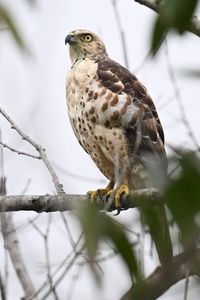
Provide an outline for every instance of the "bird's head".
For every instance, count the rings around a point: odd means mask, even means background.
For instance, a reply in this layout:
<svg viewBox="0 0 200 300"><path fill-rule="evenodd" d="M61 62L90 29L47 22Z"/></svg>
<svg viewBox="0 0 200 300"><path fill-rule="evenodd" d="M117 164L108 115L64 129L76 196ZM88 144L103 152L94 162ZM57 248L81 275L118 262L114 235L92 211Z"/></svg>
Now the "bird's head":
<svg viewBox="0 0 200 300"><path fill-rule="evenodd" d="M104 43L101 40L98 36L90 31L81 29L76 30L72 31L66 36L65 40L65 44L69 44L70 57L72 62L73 63L78 60L85 58L88 58L96 60L100 59L107 56L107 54Z"/></svg>

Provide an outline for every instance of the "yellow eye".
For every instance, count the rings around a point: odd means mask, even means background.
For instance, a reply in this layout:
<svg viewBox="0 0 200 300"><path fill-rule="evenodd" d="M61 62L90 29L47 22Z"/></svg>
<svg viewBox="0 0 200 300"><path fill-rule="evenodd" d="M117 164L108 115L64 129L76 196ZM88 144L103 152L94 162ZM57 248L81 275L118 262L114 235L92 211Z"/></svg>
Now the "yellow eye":
<svg viewBox="0 0 200 300"><path fill-rule="evenodd" d="M91 42L93 38L92 37L90 34L88 34L84 36L84 41L89 42Z"/></svg>

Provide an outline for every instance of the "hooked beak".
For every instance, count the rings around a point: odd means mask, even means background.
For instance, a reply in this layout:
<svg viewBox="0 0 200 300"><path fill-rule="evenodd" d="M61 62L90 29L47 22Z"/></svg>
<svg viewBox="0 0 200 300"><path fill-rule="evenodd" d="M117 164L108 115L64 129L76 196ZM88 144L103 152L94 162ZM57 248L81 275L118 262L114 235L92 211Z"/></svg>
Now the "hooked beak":
<svg viewBox="0 0 200 300"><path fill-rule="evenodd" d="M70 45L74 43L75 41L75 39L73 35L69 34L68 34L65 39L65 45L68 43Z"/></svg>

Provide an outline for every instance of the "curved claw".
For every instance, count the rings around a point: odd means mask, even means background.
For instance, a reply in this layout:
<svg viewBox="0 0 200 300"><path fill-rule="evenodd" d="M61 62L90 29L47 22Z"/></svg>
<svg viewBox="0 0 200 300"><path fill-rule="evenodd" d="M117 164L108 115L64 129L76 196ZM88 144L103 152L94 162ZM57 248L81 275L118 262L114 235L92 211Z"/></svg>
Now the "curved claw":
<svg viewBox="0 0 200 300"><path fill-rule="evenodd" d="M121 210L120 208L117 208L117 212L113 215L116 216L120 214Z"/></svg>

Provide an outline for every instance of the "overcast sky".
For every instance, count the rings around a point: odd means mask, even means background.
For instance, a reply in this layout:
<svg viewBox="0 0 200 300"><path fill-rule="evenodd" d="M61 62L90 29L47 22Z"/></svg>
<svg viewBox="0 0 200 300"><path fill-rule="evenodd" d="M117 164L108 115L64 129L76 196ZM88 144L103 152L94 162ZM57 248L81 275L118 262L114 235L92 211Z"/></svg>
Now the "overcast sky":
<svg viewBox="0 0 200 300"><path fill-rule="evenodd" d="M25 0L4 0L22 33L30 53L26 56L19 51L7 31L0 32L0 105L15 121L25 132L44 147L67 193L85 193L89 190L105 186L106 181L89 157L81 148L72 132L67 115L65 95L65 78L70 65L68 46L64 46L64 40L69 31L79 28L86 28L99 34L105 43L110 57L124 65L123 54L119 31L111 2L107 0L58 0L41 0L34 6L28 6ZM175 71L177 82L186 114L198 142L200 142L199 117L200 102L199 79L183 76L182 71L189 68L200 68L200 45L199 38L189 33L181 37L171 34L168 39L168 47L163 46L157 57L152 60L144 60L149 49L151 31L155 17L155 13L131 0L118 0L118 8L123 29L125 34L129 64L129 69L136 74L149 91L157 107L164 129L167 143L178 147L195 148L181 119L180 110L169 74L169 59ZM30 178L27 194L39 194L52 193L54 188L49 175L42 162L16 155L5 149L5 172L9 194L20 194ZM78 299L91 300L98 296L102 300L114 300L129 287L130 282L122 264L114 260L104 265L104 284L103 293L96 294L96 288L88 271L83 271L72 299ZM23 251L35 282L39 284L42 276L45 272L45 268L40 266L44 261L44 248L41 237L30 226L18 231L23 247ZM64 237L64 229L58 215L54 213L51 246L53 261L59 262L65 255L65 247L70 248L69 244ZM34 149L21 140L0 115L0 126L2 130L3 141L16 148L34 153ZM132 212L127 212L117 218L126 224L137 227L136 221L137 215ZM26 224L28 219L37 214L17 213L15 219L18 226ZM161 298L162 299L182 299L182 291L176 288ZM78 236L78 226L73 216L68 213L67 217L73 229L74 236ZM47 215L41 215L38 221L38 226L45 228L47 220ZM16 292L10 291L10 300L18 299L15 294L20 292L20 286L16 283ZM69 281L66 286L62 285L63 300L66 298ZM156 266L149 259L147 273ZM177 293L174 298L170 295ZM200 17L200 8L197 13Z"/></svg>

